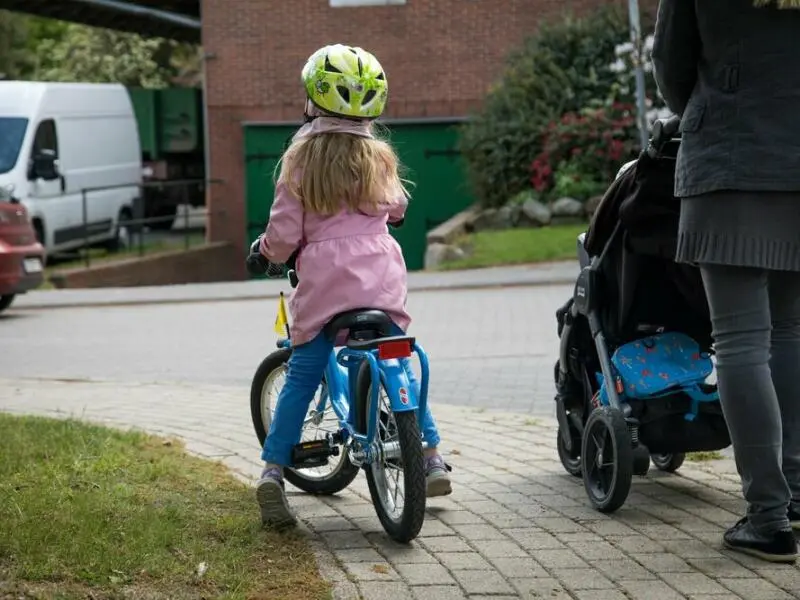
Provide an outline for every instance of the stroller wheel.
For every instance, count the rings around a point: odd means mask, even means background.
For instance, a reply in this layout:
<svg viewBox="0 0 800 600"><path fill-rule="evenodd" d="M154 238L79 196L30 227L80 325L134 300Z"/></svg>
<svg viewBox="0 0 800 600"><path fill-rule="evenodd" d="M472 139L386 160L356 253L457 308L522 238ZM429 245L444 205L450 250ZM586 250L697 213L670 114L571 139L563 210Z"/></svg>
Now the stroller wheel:
<svg viewBox="0 0 800 600"><path fill-rule="evenodd" d="M585 488L590 501L597 510L604 513L611 513L621 507L629 493L633 476L634 458L630 437L625 419L619 410L606 406L595 408L588 418L583 436L581 453L583 464L582 474Z"/></svg>
<svg viewBox="0 0 800 600"><path fill-rule="evenodd" d="M651 454L651 459L656 468L664 472L673 473L681 467L685 459L685 453L676 453L674 454Z"/></svg>
<svg viewBox="0 0 800 600"><path fill-rule="evenodd" d="M570 426L570 433L572 437L572 446L571 450L567 450L562 435L562 430L559 428L557 435L557 449L559 458L566 472L576 477L581 477L582 473L582 462L580 457L581 439Z"/></svg>
<svg viewBox="0 0 800 600"><path fill-rule="evenodd" d="M633 449L634 460L633 467L633 474L639 476L646 476L649 471L651 459L651 457L646 447L640 445Z"/></svg>

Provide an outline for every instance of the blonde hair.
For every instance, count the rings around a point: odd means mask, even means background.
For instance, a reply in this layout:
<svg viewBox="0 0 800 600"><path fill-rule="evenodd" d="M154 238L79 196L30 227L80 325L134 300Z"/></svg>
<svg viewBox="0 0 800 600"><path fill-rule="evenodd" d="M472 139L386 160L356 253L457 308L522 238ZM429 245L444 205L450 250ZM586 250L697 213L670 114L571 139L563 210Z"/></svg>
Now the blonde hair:
<svg viewBox="0 0 800 600"><path fill-rule="evenodd" d="M285 152L276 168L279 173L277 181L285 184L300 201L307 212L327 216L335 214L345 207L353 211L360 208L366 211L376 210L397 199L391 195L403 194L408 198L407 181L400 177L401 164L392 146L387 141L341 132L328 132L294 141Z"/></svg>

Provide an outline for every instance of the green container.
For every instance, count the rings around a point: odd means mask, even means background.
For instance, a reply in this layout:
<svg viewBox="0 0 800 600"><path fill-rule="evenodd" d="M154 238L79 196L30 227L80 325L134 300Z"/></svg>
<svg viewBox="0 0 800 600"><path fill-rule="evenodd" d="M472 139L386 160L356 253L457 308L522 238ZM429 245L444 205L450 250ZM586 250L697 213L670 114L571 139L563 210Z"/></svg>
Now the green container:
<svg viewBox="0 0 800 600"><path fill-rule="evenodd" d="M423 269L427 232L473 204L474 200L467 185L463 162L456 149L458 120L418 121L397 121L383 121L384 127L406 169L405 177L414 183L410 190L412 196L403 228L391 230L401 247L409 270ZM279 159L291 136L298 128L299 124L245 124L244 137L246 172L247 242L251 241L265 228L274 195L273 173Z"/></svg>
<svg viewBox="0 0 800 600"><path fill-rule="evenodd" d="M168 88L157 91L159 102L160 151L166 154L182 154L202 151L203 133L201 90L193 88Z"/></svg>
<svg viewBox="0 0 800 600"><path fill-rule="evenodd" d="M137 88L128 88L138 126L142 153L146 160L159 160L165 155L198 153L203 151L203 131L202 90L195 88L170 88L157 90Z"/></svg>
<svg viewBox="0 0 800 600"><path fill-rule="evenodd" d="M158 104L156 90L137 88L128 88L129 94L137 121L142 154L146 159L157 160L160 155L159 149Z"/></svg>

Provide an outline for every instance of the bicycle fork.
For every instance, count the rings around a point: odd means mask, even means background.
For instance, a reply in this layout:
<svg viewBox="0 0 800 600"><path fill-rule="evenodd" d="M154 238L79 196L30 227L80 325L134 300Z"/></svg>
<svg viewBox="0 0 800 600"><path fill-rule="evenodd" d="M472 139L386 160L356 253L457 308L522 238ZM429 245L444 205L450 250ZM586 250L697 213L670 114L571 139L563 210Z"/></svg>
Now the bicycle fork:
<svg viewBox="0 0 800 600"><path fill-rule="evenodd" d="M401 459L401 447L398 441L381 442L378 429L381 410L379 408L381 385L385 388L388 396L390 413L417 411L421 427L426 408L429 370L427 357L417 344L413 343L410 350L419 356L421 368L420 392L418 396L411 387L407 371L400 359L408 358L410 353L394 356L380 355L376 357L375 353L343 349L338 358L339 363L346 367L353 363L359 364L366 359L371 372L370 400L365 432L353 432L351 443L350 460L358 467L378 461L395 460ZM351 403L351 426L354 421L352 411L355 403ZM424 450L428 444L421 441ZM355 399L355 394L351 393L351 398Z"/></svg>

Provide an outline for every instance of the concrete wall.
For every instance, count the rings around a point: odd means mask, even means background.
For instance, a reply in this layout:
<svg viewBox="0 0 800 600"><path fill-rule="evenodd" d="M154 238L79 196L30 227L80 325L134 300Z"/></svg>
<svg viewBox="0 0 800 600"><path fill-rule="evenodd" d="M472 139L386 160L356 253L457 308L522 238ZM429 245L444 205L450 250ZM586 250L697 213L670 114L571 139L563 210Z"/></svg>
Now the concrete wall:
<svg viewBox="0 0 800 600"><path fill-rule="evenodd" d="M49 277L57 288L80 288L125 287L201 283L232 280L236 279L236 274L232 272L232 265L244 264L244 255L236 250L232 244L220 242L186 250L179 250L104 264L100 263L90 267L60 271Z"/></svg>

